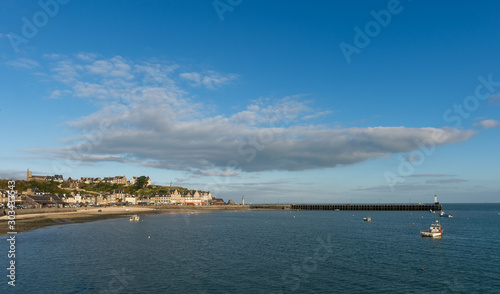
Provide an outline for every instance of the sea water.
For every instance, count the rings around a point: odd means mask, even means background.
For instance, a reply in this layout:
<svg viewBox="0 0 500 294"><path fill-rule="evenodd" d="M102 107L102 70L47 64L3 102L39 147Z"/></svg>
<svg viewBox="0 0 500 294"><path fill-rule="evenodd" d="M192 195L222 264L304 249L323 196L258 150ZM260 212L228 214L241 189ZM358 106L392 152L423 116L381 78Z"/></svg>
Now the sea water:
<svg viewBox="0 0 500 294"><path fill-rule="evenodd" d="M389 211L224 211L201 213L142 215L140 222L131 222L126 218L50 227L18 234L16 238L16 287L7 285L8 247L7 236L1 236L0 259L4 274L0 280L0 293L500 293L500 204L447 204L444 209L455 218L443 218L428 212ZM419 231L427 229L436 216L441 222L444 231L441 239L422 238ZM364 217L371 217L371 222L362 221Z"/></svg>

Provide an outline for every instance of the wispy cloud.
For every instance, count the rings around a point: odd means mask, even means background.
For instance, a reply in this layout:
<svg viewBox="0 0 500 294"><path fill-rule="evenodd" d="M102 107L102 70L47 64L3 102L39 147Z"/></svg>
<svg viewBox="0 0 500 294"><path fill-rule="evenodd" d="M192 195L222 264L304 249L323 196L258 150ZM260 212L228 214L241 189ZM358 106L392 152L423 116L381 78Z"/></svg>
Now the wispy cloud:
<svg viewBox="0 0 500 294"><path fill-rule="evenodd" d="M304 116L302 119L305 120L315 119L321 117L329 115L330 114L334 112L332 111L321 111L316 113Z"/></svg>
<svg viewBox="0 0 500 294"><path fill-rule="evenodd" d="M191 72L181 73L179 76L184 79L192 82L190 86L197 87L203 86L209 89L214 90L219 88L224 85L228 84L233 80L237 79L237 75L232 73L228 74L224 74L213 71L206 71L201 73L195 72Z"/></svg>
<svg viewBox="0 0 500 294"><path fill-rule="evenodd" d="M40 64L35 60L30 59L26 58L19 58L17 59L5 62L9 66L20 68L29 69L34 69L40 66Z"/></svg>
<svg viewBox="0 0 500 294"><path fill-rule="evenodd" d="M460 183L467 182L467 180L463 179L446 179L434 180L430 179L426 181L426 183L435 184L445 184L456 183Z"/></svg>
<svg viewBox="0 0 500 294"><path fill-rule="evenodd" d="M71 94L71 91L67 90L54 90L49 97L51 99L59 99L63 97Z"/></svg>
<svg viewBox="0 0 500 294"><path fill-rule="evenodd" d="M422 184L415 184L408 183L404 184L398 184L393 187L393 188L398 190L399 191L409 191L422 190L427 187L426 186ZM393 190L390 186L386 185L382 185L378 186L374 186L366 187L363 186L351 189L353 191L373 191L386 192L390 192Z"/></svg>
<svg viewBox="0 0 500 294"><path fill-rule="evenodd" d="M26 171L12 170L0 170L0 179L19 180L25 180L26 178Z"/></svg>
<svg viewBox="0 0 500 294"><path fill-rule="evenodd" d="M472 124L477 127L482 127L483 129L487 129L496 127L500 126L500 121L495 120L491 119L487 120L483 120L477 123Z"/></svg>
<svg viewBox="0 0 500 294"><path fill-rule="evenodd" d="M120 56L116 56L108 60L97 60L88 65L84 65L89 74L101 76L107 78L119 78L127 80L133 79L134 77L131 72L131 68L129 64Z"/></svg>
<svg viewBox="0 0 500 294"><path fill-rule="evenodd" d="M92 53L79 53L75 55L76 58L82 61L89 62L95 61L98 56L98 54Z"/></svg>
<svg viewBox="0 0 500 294"><path fill-rule="evenodd" d="M408 176L411 177L450 177L455 175L443 174L415 174L413 175Z"/></svg>
<svg viewBox="0 0 500 294"><path fill-rule="evenodd" d="M204 176L215 177L232 177L240 175L241 171L237 170L192 170L190 171L191 177L200 177Z"/></svg>
<svg viewBox="0 0 500 294"><path fill-rule="evenodd" d="M366 186L368 187L363 186L351 189L352 191L365 192L363 191L384 192L391 192L395 189L398 191L424 191L430 189L435 189L436 185L443 184L454 184L468 182L464 179L429 179L424 182L416 183L403 183L395 185L392 189L389 185L370 186ZM445 177L449 175L429 175L429 176L434 177ZM425 177L429 177L426 175L419 175ZM417 174L412 177L418 176Z"/></svg>

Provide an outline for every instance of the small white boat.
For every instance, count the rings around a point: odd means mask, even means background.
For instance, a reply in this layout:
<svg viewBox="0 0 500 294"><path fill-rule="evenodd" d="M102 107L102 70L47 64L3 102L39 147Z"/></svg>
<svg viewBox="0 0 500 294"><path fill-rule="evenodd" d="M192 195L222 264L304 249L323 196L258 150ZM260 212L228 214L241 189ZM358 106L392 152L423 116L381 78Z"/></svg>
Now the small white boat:
<svg viewBox="0 0 500 294"><path fill-rule="evenodd" d="M139 221L140 219L141 218L137 215L133 215L130 217L130 221Z"/></svg>
<svg viewBox="0 0 500 294"><path fill-rule="evenodd" d="M442 227L439 223L437 219L435 219L435 223L431 224L429 230L423 230L420 232L422 237L427 237L438 238L442 236L442 231L443 231Z"/></svg>
<svg viewBox="0 0 500 294"><path fill-rule="evenodd" d="M364 221L371 222L371 218L370 217L367 217L363 218Z"/></svg>
<svg viewBox="0 0 500 294"><path fill-rule="evenodd" d="M447 217L451 218L454 216L451 214L447 214L443 211L441 211L440 216L441 217Z"/></svg>

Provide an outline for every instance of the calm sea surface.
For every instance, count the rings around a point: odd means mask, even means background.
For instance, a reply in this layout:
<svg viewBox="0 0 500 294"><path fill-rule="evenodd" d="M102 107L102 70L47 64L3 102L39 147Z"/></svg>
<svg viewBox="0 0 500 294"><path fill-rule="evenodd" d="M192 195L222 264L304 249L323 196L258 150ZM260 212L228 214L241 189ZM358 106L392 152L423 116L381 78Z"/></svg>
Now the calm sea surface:
<svg viewBox="0 0 500 294"><path fill-rule="evenodd" d="M16 252L16 288L7 285L8 249L7 236L0 236L0 261L4 273L1 278L0 293L500 293L500 204L447 204L444 209L455 218L439 218L445 231L442 239L421 238L419 231L428 228L436 215L426 212L303 211L273 211L221 212L169 215L143 215L140 222L130 222L127 218L49 227L17 235ZM371 217L373 222L364 222L362 217Z"/></svg>

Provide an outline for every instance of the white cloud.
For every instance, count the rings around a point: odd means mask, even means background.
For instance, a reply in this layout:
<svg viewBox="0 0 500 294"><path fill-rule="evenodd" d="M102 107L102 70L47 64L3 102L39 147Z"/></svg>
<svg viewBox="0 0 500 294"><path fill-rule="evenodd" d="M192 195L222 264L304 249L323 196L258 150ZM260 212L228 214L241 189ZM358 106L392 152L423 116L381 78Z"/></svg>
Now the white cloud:
<svg viewBox="0 0 500 294"><path fill-rule="evenodd" d="M496 127L500 126L500 121L495 120L491 119L487 120L483 120L477 123L472 124L477 127L482 127L483 129L487 129Z"/></svg>
<svg viewBox="0 0 500 294"><path fill-rule="evenodd" d="M80 72L83 68L81 65L75 64L69 59L59 60L51 69L51 72L53 72L53 79L60 82L67 84L71 84L76 82L80 77L79 70Z"/></svg>
<svg viewBox="0 0 500 294"><path fill-rule="evenodd" d="M41 65L35 60L34 60L26 58L19 58L11 61L7 61L6 64L13 67L28 69L33 69L38 67Z"/></svg>
<svg viewBox="0 0 500 294"><path fill-rule="evenodd" d="M48 150L44 149L29 150L36 153L48 153L56 157L63 157L86 150L79 157L83 162L110 161L130 162L160 168L187 171L194 175L215 176L226 176L237 175L241 171L302 170L328 168L355 164L369 159L385 157L391 154L410 152L419 148L419 141L437 146L468 140L475 133L470 130L427 128L386 127L354 128L330 128L314 125L300 125L306 119L328 114L328 110L322 112L314 111L301 95L285 97L278 100L258 99L246 108L231 115L210 115L206 110L206 105L186 98L187 92L178 86L179 77L209 88L216 88L234 79L235 74L223 75L212 71L175 74L178 66L160 62L136 64L118 56L113 58L95 60L88 64L81 64L70 58L64 57L56 62L52 68L53 78L69 88L53 90L56 96L68 89L74 96L91 99L99 107L98 111L70 122L70 126L89 135L83 136L75 143L69 143L66 148Z"/></svg>
<svg viewBox="0 0 500 294"><path fill-rule="evenodd" d="M63 97L71 94L71 91L65 90L54 90L49 97L51 99L59 99Z"/></svg>
<svg viewBox="0 0 500 294"><path fill-rule="evenodd" d="M98 56L97 54L91 53L79 53L75 55L76 58L82 61L89 62L91 62L95 60Z"/></svg>
<svg viewBox="0 0 500 294"><path fill-rule="evenodd" d="M82 129L98 131L102 140L97 144L92 144L91 155L121 156L133 158L159 168L179 170L224 170L256 171L283 170L291 171L335 167L354 164L373 158L385 157L394 153L407 152L418 149L417 141L430 142L435 145L449 144L465 140L472 136L474 132L451 129L388 127L329 129L312 126L286 126L282 120L283 115L276 113L272 126L257 126L241 123L238 113L230 117L219 116L199 118L199 112L191 109L192 115L186 115L186 109L172 107L170 103L164 103L169 99L174 99L165 92L163 98L157 101L130 105L119 110L104 109L77 121L72 124ZM70 147L76 150L81 149L80 143ZM109 126L103 130L100 126L104 121ZM62 155L68 150L58 150L56 154ZM184 107L190 107L187 102Z"/></svg>
<svg viewBox="0 0 500 294"><path fill-rule="evenodd" d="M131 68L129 64L120 56L116 56L108 60L96 60L91 64L85 66L86 70L91 74L98 75L102 76L106 78L122 78L128 80L134 78L131 72Z"/></svg>
<svg viewBox="0 0 500 294"><path fill-rule="evenodd" d="M181 72L180 77L194 82L192 85L193 86L200 86L201 84L201 76L200 74L195 72L190 72L192 73L182 73Z"/></svg>
<svg viewBox="0 0 500 294"><path fill-rule="evenodd" d="M201 73L194 72L190 72L182 73L179 76L184 79L192 81L191 86L196 87L204 86L208 89L214 90L224 85L228 84L233 80L237 79L237 75L232 73L228 74L222 74L215 71L206 71Z"/></svg>

